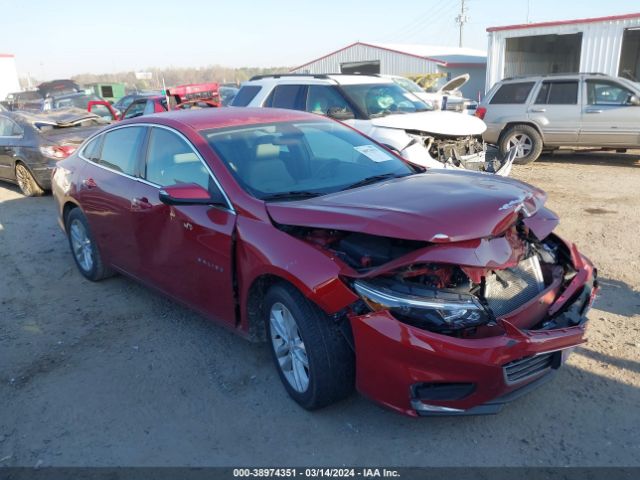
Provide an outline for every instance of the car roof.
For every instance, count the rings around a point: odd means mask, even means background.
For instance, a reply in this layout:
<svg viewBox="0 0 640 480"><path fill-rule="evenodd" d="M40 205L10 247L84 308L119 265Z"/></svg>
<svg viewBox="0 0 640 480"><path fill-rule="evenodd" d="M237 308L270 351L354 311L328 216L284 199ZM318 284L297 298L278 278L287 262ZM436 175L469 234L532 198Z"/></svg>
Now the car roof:
<svg viewBox="0 0 640 480"><path fill-rule="evenodd" d="M270 108L253 108L221 107L192 110L174 110L157 114L146 115L123 121L118 124L152 123L170 126L182 125L197 130L215 129L243 125L252 125L256 124L311 120L320 121L331 121L318 115L300 111Z"/></svg>
<svg viewBox="0 0 640 480"><path fill-rule="evenodd" d="M349 85L372 84L389 84L394 83L392 79L376 75L354 74L337 74L285 74L263 75L253 77L248 82L244 82L243 85L256 84L289 84L293 83L304 84L330 84Z"/></svg>

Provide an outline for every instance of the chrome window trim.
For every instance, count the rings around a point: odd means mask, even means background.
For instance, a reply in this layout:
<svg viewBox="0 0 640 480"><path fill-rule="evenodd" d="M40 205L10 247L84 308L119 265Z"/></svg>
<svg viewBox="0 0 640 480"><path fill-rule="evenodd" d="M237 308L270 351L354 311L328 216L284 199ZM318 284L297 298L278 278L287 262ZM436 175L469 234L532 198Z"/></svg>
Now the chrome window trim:
<svg viewBox="0 0 640 480"><path fill-rule="evenodd" d="M84 150L89 143L95 139L110 132L120 129L126 128L137 127L162 128L176 134L191 148L205 168L219 190L222 194L227 204L227 207L219 207L235 215L236 212L231 201L220 183L209 166L195 147L182 133L175 129L164 125L149 123L137 123L114 127L90 137L79 151L78 157L87 162L93 165L108 171L145 184L160 189L164 187L149 181L145 178L132 176L123 172L120 172L99 164L83 156Z"/></svg>

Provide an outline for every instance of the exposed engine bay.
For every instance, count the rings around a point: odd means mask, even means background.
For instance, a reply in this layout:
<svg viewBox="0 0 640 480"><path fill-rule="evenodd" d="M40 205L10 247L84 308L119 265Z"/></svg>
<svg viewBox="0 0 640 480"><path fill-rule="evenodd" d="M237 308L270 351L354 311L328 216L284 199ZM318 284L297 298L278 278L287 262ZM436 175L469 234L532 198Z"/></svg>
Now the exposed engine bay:
<svg viewBox="0 0 640 480"><path fill-rule="evenodd" d="M511 247L513 254L508 265L497 268L446 264L441 262L418 262L387 269L386 266L414 252L441 248L441 245L349 232L302 227L278 226L282 230L329 252L355 272L347 280L363 301L353 308L358 315L379 310L389 310L398 321L426 330L463 338L485 337L501 333L498 318L508 317L524 305L539 297L544 290L552 290L559 294L577 273L571 263L571 254L563 243L552 234L540 241L520 222L502 234ZM573 319L578 323L580 316L542 316L529 324L519 326L532 330L571 327Z"/></svg>
<svg viewBox="0 0 640 480"><path fill-rule="evenodd" d="M474 171L493 173L497 172L504 163L496 158L491 160L486 160L486 146L480 136L471 135L458 137L438 136L423 132L415 131L407 131L408 135L423 145L431 157L443 164Z"/></svg>

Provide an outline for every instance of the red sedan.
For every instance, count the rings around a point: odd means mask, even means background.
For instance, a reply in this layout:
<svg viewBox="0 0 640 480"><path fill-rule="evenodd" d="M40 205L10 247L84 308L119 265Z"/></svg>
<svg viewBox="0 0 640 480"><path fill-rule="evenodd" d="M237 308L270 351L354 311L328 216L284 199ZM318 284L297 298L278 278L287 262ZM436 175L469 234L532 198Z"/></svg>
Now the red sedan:
<svg viewBox="0 0 640 480"><path fill-rule="evenodd" d="M408 415L496 413L502 404L547 381L562 364L570 350L584 341L586 314L598 289L593 266L575 247L552 232L559 219L543 205L547 196L536 188L514 180L468 172L426 171L415 168L371 139L333 120L297 111L269 109L208 109L137 118L108 127L88 139L80 150L59 163L52 182L60 220L80 272L94 282L118 271L157 289L249 339L268 341L283 385L294 400L308 410L321 407L348 396L354 388L376 401Z"/></svg>

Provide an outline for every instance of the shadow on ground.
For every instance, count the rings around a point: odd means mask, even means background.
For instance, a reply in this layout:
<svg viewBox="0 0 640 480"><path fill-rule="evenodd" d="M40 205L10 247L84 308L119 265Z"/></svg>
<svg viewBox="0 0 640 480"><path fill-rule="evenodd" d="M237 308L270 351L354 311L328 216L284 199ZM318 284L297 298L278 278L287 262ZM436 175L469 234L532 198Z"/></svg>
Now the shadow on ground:
<svg viewBox="0 0 640 480"><path fill-rule="evenodd" d="M640 168L640 153L623 153L596 151L590 151L588 152L582 151L562 150L551 154L543 155L535 161L539 164L574 164L600 166L615 166L633 168Z"/></svg>

